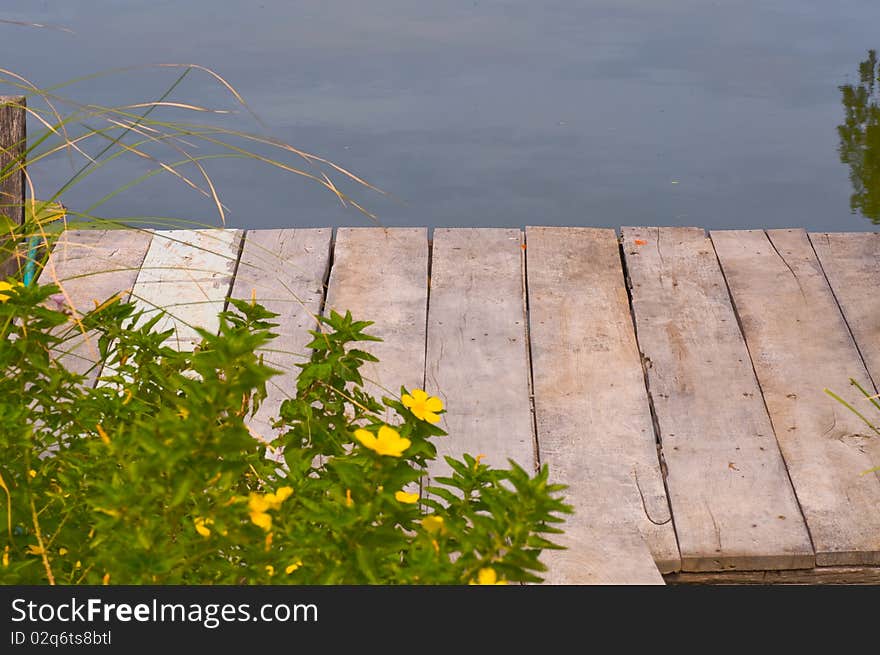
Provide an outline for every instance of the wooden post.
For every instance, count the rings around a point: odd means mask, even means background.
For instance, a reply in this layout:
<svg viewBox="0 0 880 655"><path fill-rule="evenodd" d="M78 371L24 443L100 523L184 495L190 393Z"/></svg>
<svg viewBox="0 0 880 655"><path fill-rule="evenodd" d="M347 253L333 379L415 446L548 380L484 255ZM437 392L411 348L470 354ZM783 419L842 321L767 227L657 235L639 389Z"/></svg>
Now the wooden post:
<svg viewBox="0 0 880 655"><path fill-rule="evenodd" d="M26 148L26 99L22 96L0 96L0 170L22 155ZM19 170L11 171L0 179L0 213L4 214L18 224L23 222L24 208L25 170L22 166ZM18 257L11 257L4 261L0 255L0 279L18 272L20 266ZM8 234L0 234L0 248L10 239Z"/></svg>

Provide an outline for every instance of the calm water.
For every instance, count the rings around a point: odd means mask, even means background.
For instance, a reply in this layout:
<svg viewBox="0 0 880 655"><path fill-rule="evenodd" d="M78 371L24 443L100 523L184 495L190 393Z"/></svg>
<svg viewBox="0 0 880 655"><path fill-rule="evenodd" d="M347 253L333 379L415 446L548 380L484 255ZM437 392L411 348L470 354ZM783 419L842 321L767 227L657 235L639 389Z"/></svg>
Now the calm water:
<svg viewBox="0 0 880 655"><path fill-rule="evenodd" d="M847 154L852 166L841 162L838 128L846 119L840 85L859 85L859 66L880 43L880 3L875 0L738 0L442 0L276 0L225 2L214 0L3 0L0 18L64 25L74 34L0 24L0 63L44 87L112 67L162 62L197 63L218 71L243 94L265 127L244 111L222 120L226 127L267 134L332 159L394 195L392 199L345 186L386 225L460 226L687 224L716 228L805 226L812 229L865 230L880 193L879 152L874 153L873 179L865 147L880 140L880 117L867 110L853 115ZM361 214L341 207L328 192L300 179L241 162L208 162L234 226L257 227L365 224ZM210 203L169 179L141 186L102 208L105 215L166 215L213 221ZM80 84L65 92L81 101L117 105L156 99L177 76L172 70L131 72ZM146 163L131 159L63 198L69 206L82 209L104 193L150 169ZM207 75L191 74L171 98L230 110L236 105ZM71 163L62 157L33 171L41 188L50 191L71 174ZM851 211L851 167L858 193L869 198Z"/></svg>

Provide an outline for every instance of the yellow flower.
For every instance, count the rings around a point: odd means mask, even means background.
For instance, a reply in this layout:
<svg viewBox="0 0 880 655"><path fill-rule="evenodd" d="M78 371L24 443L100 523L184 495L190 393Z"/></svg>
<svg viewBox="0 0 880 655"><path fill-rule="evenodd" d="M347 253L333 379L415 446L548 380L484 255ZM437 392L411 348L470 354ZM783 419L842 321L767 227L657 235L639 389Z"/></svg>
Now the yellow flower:
<svg viewBox="0 0 880 655"><path fill-rule="evenodd" d="M102 580L102 584L106 586L107 585L109 585L110 579L110 573L106 572L103 577Z"/></svg>
<svg viewBox="0 0 880 655"><path fill-rule="evenodd" d="M272 518L269 514L262 512L250 512L250 518L253 523L267 532L271 529L272 522Z"/></svg>
<svg viewBox="0 0 880 655"><path fill-rule="evenodd" d="M395 499L400 502L406 504L413 504L418 502L419 498L419 493L409 493L402 491L397 491L395 494Z"/></svg>
<svg viewBox="0 0 880 655"><path fill-rule="evenodd" d="M443 517L435 515L429 515L422 519L421 522L422 527L430 534L435 534L439 533L442 534L446 532L445 523Z"/></svg>
<svg viewBox="0 0 880 655"><path fill-rule="evenodd" d="M504 580L499 580L494 569L486 567L479 570L476 580L471 580L468 584L475 585L505 585L508 583Z"/></svg>
<svg viewBox="0 0 880 655"><path fill-rule="evenodd" d="M248 507L251 512L263 513L270 509L270 505L265 496L257 493L250 493L249 498Z"/></svg>
<svg viewBox="0 0 880 655"><path fill-rule="evenodd" d="M2 557L2 566L4 567L8 567L9 563L9 545L5 546L4 551Z"/></svg>
<svg viewBox="0 0 880 655"><path fill-rule="evenodd" d="M29 554L38 556L44 553L42 546L32 544L27 546L26 553Z"/></svg>
<svg viewBox="0 0 880 655"><path fill-rule="evenodd" d="M15 281L11 283L7 281L0 281L0 303L6 302L10 296L7 294L2 292L10 291L16 287L23 286L21 282Z"/></svg>
<svg viewBox="0 0 880 655"><path fill-rule="evenodd" d="M298 569L302 564L302 560L297 560L297 561L289 565L285 569L285 574L289 575Z"/></svg>
<svg viewBox="0 0 880 655"><path fill-rule="evenodd" d="M350 489L346 489L346 496L345 503L346 507L352 507L354 503L352 498L351 491Z"/></svg>
<svg viewBox="0 0 880 655"><path fill-rule="evenodd" d="M271 510L275 510L280 509L282 503L293 494L293 489L288 486L279 488L276 492L266 494L250 493L248 502L249 514L252 522L266 531L270 530L272 523L272 518L267 512ZM235 497L228 502L234 502Z"/></svg>
<svg viewBox="0 0 880 655"><path fill-rule="evenodd" d="M60 556L64 556L69 552L66 548L62 547L61 547L58 552Z"/></svg>
<svg viewBox="0 0 880 655"><path fill-rule="evenodd" d="M195 530L202 536L206 538L210 536L211 530L207 526L213 524L213 520L209 518L197 517L194 520Z"/></svg>
<svg viewBox="0 0 880 655"><path fill-rule="evenodd" d="M279 509L282 502L288 498L293 493L293 489L288 486L279 488L275 493L266 494L266 499L269 503L271 509Z"/></svg>
<svg viewBox="0 0 880 655"><path fill-rule="evenodd" d="M28 472L29 477L34 478L37 476L37 472L33 469L30 469Z"/></svg>
<svg viewBox="0 0 880 655"><path fill-rule="evenodd" d="M386 425L384 425L379 428L377 436L364 429L357 429L354 433L355 438L363 445L381 455L386 455L396 457L400 457L405 450L411 445L411 440L401 437L398 431Z"/></svg>
<svg viewBox="0 0 880 655"><path fill-rule="evenodd" d="M266 564L265 569L267 573L270 577L274 576L274 567L271 565L267 565Z"/></svg>
<svg viewBox="0 0 880 655"><path fill-rule="evenodd" d="M426 421L430 423L436 423L440 421L440 417L436 412L443 410L443 402L437 397L428 395L424 390L418 389L414 389L411 395L405 393L401 398L402 404L406 407L418 418Z"/></svg>
<svg viewBox="0 0 880 655"><path fill-rule="evenodd" d="M276 492L262 495L255 493L251 493L249 497L249 509L253 512L263 512L279 509L282 503L293 493L293 489L288 486L279 488Z"/></svg>

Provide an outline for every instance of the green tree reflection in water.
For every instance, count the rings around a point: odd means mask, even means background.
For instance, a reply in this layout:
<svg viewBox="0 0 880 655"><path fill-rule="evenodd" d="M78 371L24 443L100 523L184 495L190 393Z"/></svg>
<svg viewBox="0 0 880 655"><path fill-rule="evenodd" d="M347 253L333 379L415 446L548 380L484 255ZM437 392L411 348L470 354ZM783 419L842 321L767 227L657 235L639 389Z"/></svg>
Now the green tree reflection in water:
<svg viewBox="0 0 880 655"><path fill-rule="evenodd" d="M850 167L850 179L853 189L850 199L850 208L853 213L859 212L876 224L880 224L880 71L876 50L869 50L867 59L859 64L859 85L847 84L839 87L846 116L844 124L838 126L840 160Z"/></svg>

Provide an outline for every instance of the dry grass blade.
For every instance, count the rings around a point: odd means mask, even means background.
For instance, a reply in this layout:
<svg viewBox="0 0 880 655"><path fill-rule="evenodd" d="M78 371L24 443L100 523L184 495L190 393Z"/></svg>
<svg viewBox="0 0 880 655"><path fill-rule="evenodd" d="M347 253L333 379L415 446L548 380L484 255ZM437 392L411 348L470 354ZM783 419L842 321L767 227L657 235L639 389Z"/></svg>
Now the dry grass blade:
<svg viewBox="0 0 880 655"><path fill-rule="evenodd" d="M189 219L145 216L109 217L96 215L95 210L111 199L158 174L166 173L212 201L221 226L225 225L227 208L221 201L217 186L206 168L209 159L246 159L291 173L317 183L332 193L344 207L351 206L375 222L377 218L338 186L334 173L379 194L383 191L328 159L302 150L270 136L252 134L238 129L167 120L149 114L163 110L228 115L233 112L186 101L171 101L167 97L191 70L207 73L262 125L239 92L223 77L206 67L189 64L154 64L106 71L42 89L15 72L0 68L0 83L5 83L44 103L46 108L27 107L28 116L44 128L44 133L32 139L26 159L2 172L24 168L30 204L34 210L34 198L47 196L36 192L38 186L27 171L25 166L46 161L63 151L82 158L84 165L48 200L59 201L66 190L89 179L95 173L123 157L133 157L151 163L151 170L105 194L86 209L69 208L64 216L65 228L69 219L75 221L78 228L145 230L184 246L215 254L210 246L184 243L168 233L161 234L150 229L155 226L211 228L217 226ZM181 74L158 100L130 102L111 107L79 102L58 92L72 84L110 74L148 68L170 68L183 70ZM71 310L70 339L80 335L90 341L66 286L81 276L60 279L51 257L46 264L44 278L58 284L64 304ZM54 236L46 222L29 221L25 235L51 244ZM249 146L266 147L300 159L307 167L293 165L280 158L253 151ZM152 309L165 311L178 324L191 327L175 303ZM181 267L180 273L198 287L202 271ZM304 300L282 283L292 301L305 308ZM158 148L164 148L179 155L172 160L156 153ZM199 173L194 179L182 169L189 165ZM214 150L196 156L192 152L200 146ZM308 311L319 330L323 328L316 315ZM76 243L66 238L64 248L76 248ZM26 259L40 264L29 251ZM70 113L62 114L60 107L70 108ZM103 148L89 146L106 141ZM271 274L271 266L264 266L265 274ZM101 274L99 269L86 275ZM132 295L132 300L145 301Z"/></svg>
<svg viewBox="0 0 880 655"><path fill-rule="evenodd" d="M72 34L76 34L72 29L62 26L40 23L14 20L10 19L0 19L0 23L19 26L28 27L58 31Z"/></svg>

